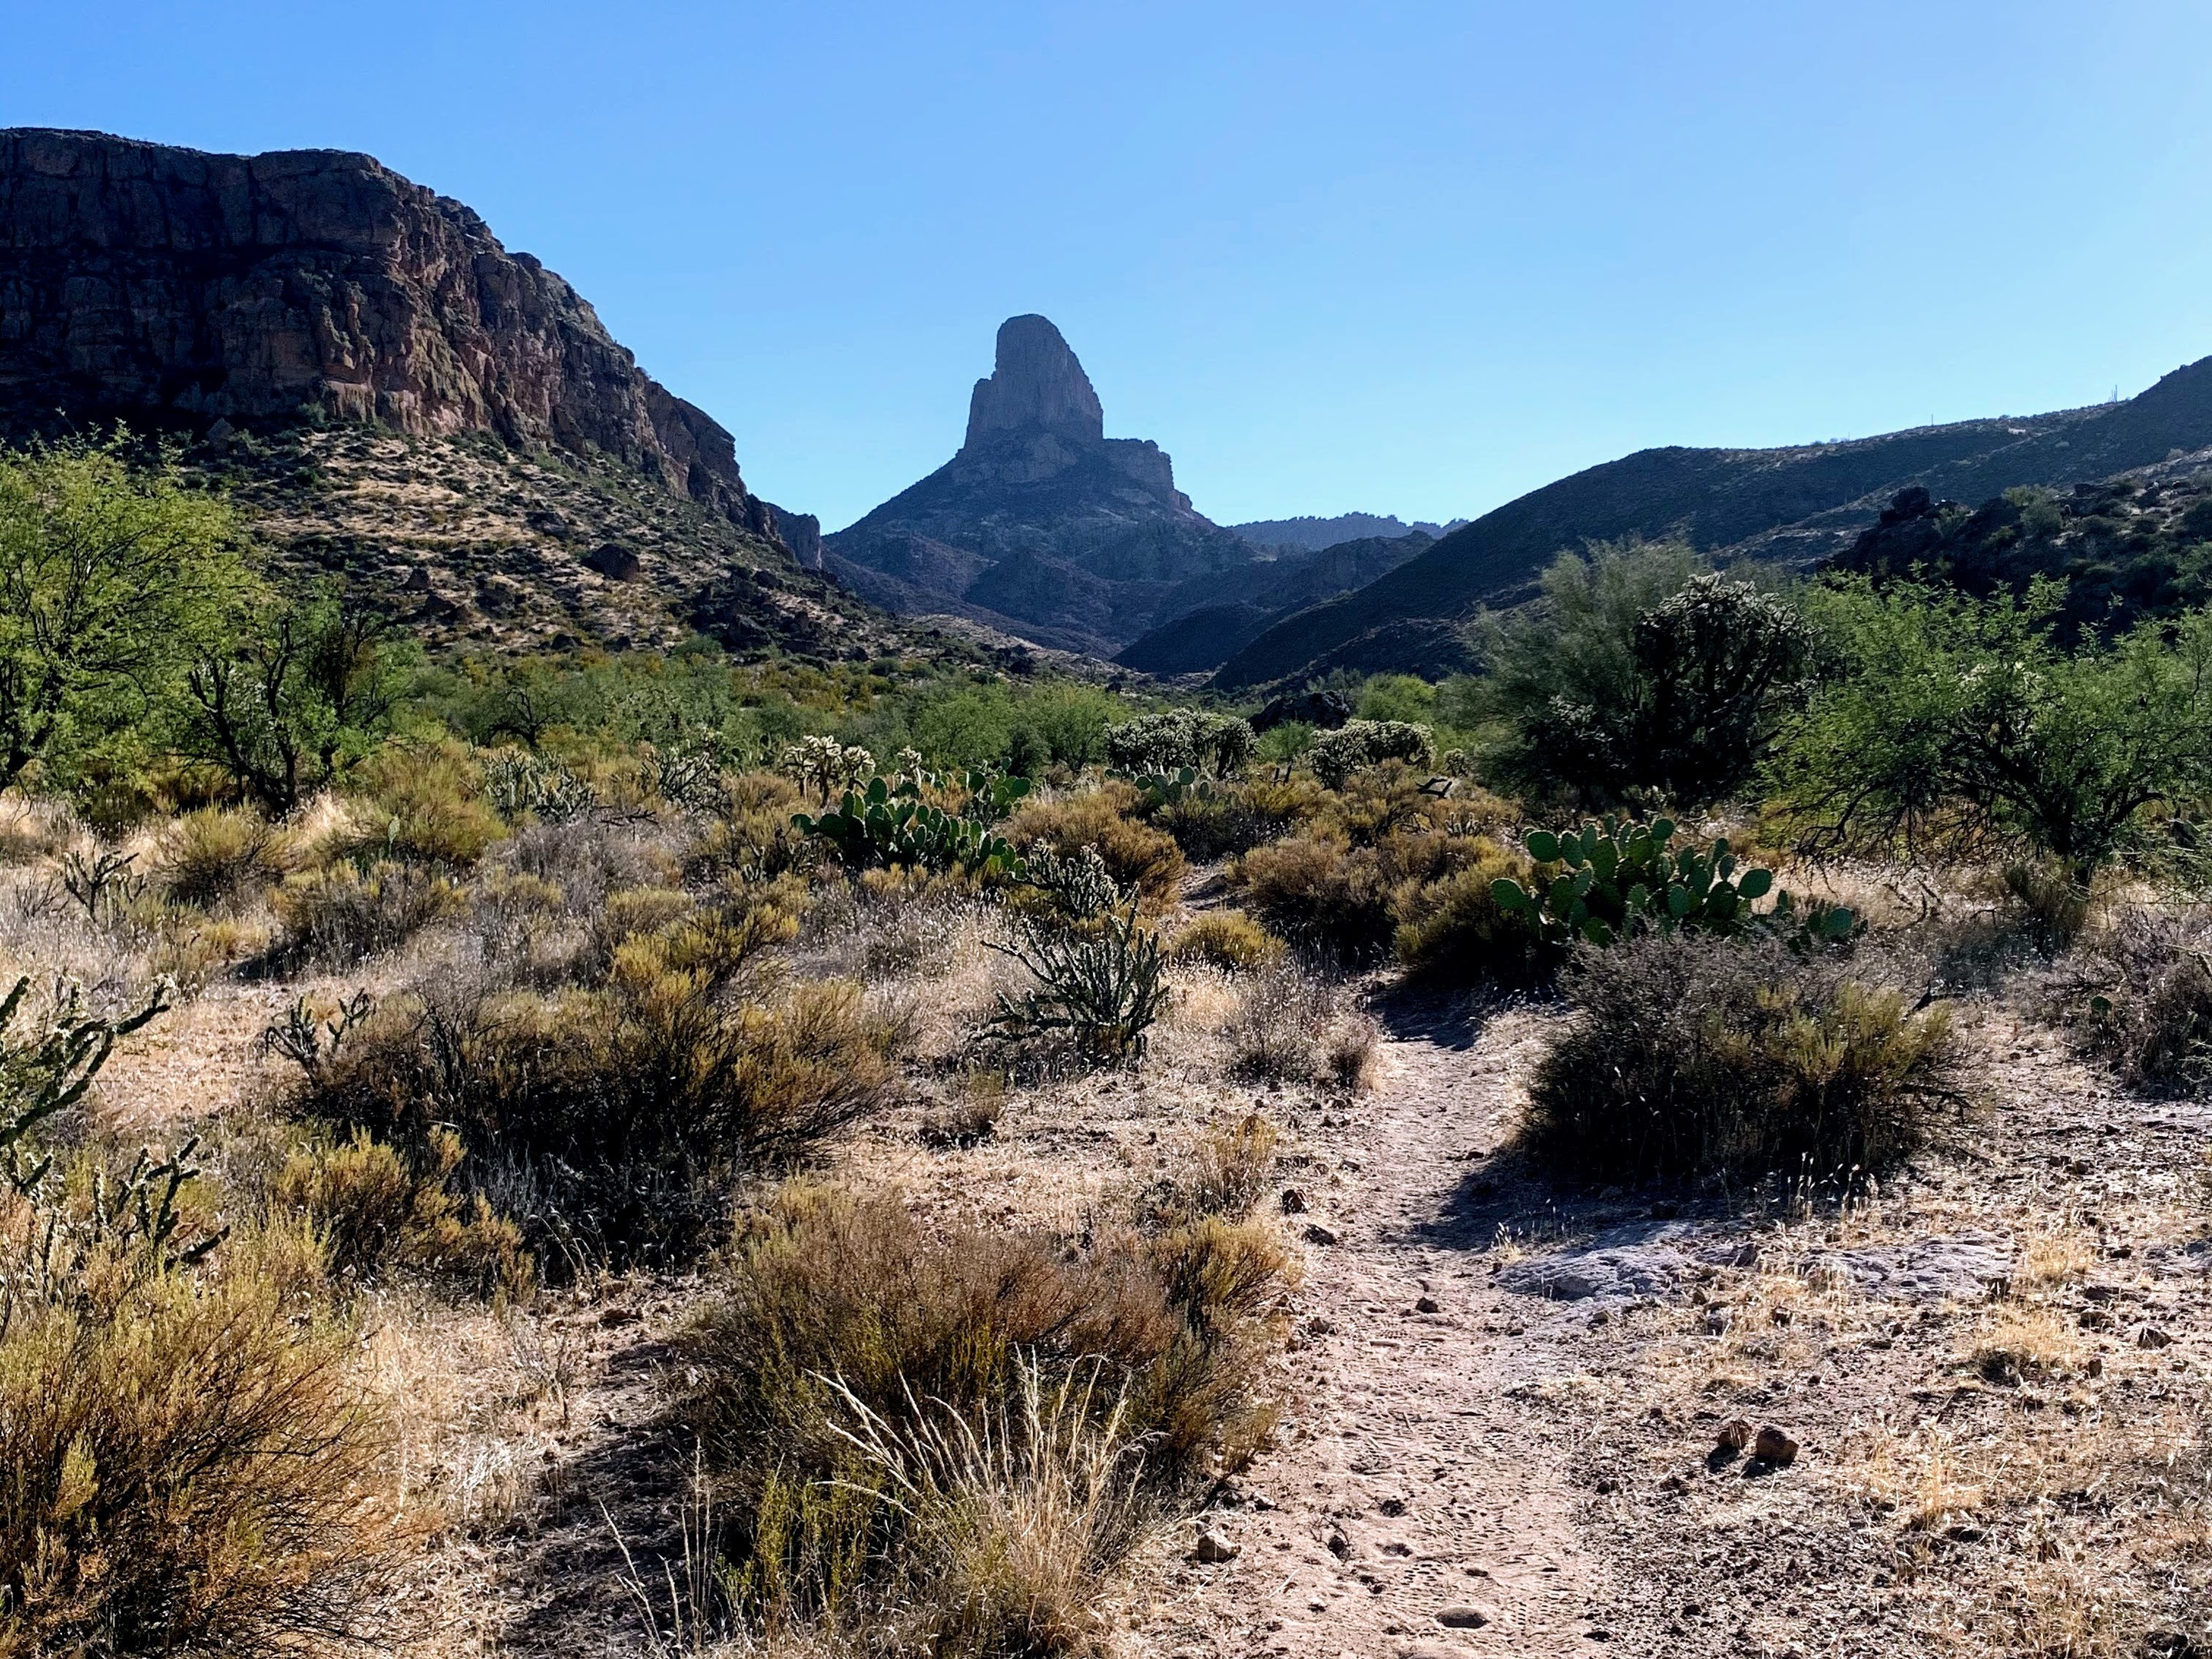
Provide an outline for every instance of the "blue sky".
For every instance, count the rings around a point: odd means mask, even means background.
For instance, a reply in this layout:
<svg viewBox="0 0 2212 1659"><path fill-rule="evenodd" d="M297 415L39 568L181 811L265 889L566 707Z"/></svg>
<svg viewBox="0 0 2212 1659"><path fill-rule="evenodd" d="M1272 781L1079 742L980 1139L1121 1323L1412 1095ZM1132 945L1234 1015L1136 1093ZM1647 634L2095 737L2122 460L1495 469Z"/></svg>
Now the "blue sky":
<svg viewBox="0 0 2212 1659"><path fill-rule="evenodd" d="M574 283L648 370L732 429L749 481L769 496L841 526L948 457L1001 317L1039 310L1059 322L1100 389L1110 434L1158 439L1199 508L1224 521L1357 508L1431 518L1474 514L1561 474L1651 443L1765 445L2097 401L2212 351L2212 9L2197 3L1487 3L697 4L51 4L0 0L0 124L91 127L207 149L356 148L480 210L509 247L533 252Z"/></svg>

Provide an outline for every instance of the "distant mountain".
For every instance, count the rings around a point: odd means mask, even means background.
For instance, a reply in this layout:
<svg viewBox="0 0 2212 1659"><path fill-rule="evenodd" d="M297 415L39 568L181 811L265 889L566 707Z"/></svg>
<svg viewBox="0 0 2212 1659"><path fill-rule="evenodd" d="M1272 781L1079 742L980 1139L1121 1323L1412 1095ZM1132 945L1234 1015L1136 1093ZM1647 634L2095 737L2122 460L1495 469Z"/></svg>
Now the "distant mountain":
<svg viewBox="0 0 2212 1659"><path fill-rule="evenodd" d="M998 331L994 374L975 385L963 447L943 467L825 541L829 568L860 593L897 611L960 615L1048 646L1109 656L1152 625L1162 601L1180 582L1255 565L1253 547L1197 513L1175 484L1170 459L1151 441L1105 438L1102 406L1078 359L1048 319L1030 314L1009 319Z"/></svg>
<svg viewBox="0 0 2212 1659"><path fill-rule="evenodd" d="M1211 672L1274 622L1313 604L1374 580L1433 545L1434 537L1419 531L1393 538L1370 538L1344 542L1313 553L1289 555L1243 568L1210 574L1180 584L1162 600L1156 615L1164 619L1117 655L1115 661L1142 672L1167 675Z"/></svg>
<svg viewBox="0 0 2212 1659"><path fill-rule="evenodd" d="M1221 667L1212 683L1226 691L1306 678L1340 667L1366 672L1466 660L1453 640L1459 624L1479 608L1515 604L1531 594L1537 574L1559 553L1595 540L1680 534L1716 559L1753 558L1804 566L1849 546L1900 490L1917 484L1939 495L1978 503L2019 484L2065 485L2100 478L2212 445L2212 358L2176 370L2131 400L2038 416L1972 421L1844 442L1758 450L1662 448L1642 451L1547 485L1479 518L1370 584L1273 623Z"/></svg>
<svg viewBox="0 0 2212 1659"><path fill-rule="evenodd" d="M1424 521L1403 522L1394 516L1354 512L1328 518L1307 516L1276 520L1253 521L1228 526L1233 533L1259 547L1318 550L1358 539L1396 539L1415 531L1437 538L1468 522L1462 518L1443 525Z"/></svg>

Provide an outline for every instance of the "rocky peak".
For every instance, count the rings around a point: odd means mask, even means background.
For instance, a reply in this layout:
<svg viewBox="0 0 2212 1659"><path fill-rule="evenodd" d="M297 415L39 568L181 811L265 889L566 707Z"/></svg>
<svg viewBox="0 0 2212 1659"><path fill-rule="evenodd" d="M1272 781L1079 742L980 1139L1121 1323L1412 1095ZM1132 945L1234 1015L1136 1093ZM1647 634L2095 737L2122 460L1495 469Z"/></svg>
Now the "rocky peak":
<svg viewBox="0 0 2212 1659"><path fill-rule="evenodd" d="M994 374L975 385L964 447L972 451L1004 434L1048 434L1079 444L1103 442L1103 407L1079 362L1055 326L1042 315L1026 314L1007 319L997 332Z"/></svg>

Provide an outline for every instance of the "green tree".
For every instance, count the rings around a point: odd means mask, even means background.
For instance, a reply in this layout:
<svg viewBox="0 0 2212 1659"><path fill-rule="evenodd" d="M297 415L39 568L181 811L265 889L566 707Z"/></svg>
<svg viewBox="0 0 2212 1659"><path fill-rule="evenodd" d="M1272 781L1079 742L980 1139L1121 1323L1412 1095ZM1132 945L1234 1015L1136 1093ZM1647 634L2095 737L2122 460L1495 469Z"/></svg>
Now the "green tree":
<svg viewBox="0 0 2212 1659"><path fill-rule="evenodd" d="M2212 786L2212 613L2194 611L2174 622L2146 622L2111 644L2062 648L2054 638L2065 599L2061 584L2039 580L2025 595L1979 599L1910 581L1875 587L1861 578L1816 596L1813 613L1837 665L1772 769L1780 805L1809 852L1876 852L1951 861L2030 853L2057 859L2085 891L2095 872L2140 841L2145 808L2191 800Z"/></svg>
<svg viewBox="0 0 2212 1659"><path fill-rule="evenodd" d="M1576 793L1606 799L1642 791L1690 805L1727 797L1746 786L1793 702L1807 662L1811 634L1797 611L1779 595L1700 569L1693 552L1680 544L1595 546L1589 558L1565 555L1545 574L1542 599L1522 615L1482 624L1477 642L1489 672L1471 699L1455 690L1454 704L1503 721L1508 734L1492 766L1505 782L1535 793Z"/></svg>
<svg viewBox="0 0 2212 1659"><path fill-rule="evenodd" d="M183 674L193 647L257 584L244 562L234 519L221 499L185 486L172 461L134 468L120 435L108 443L63 442L0 455L0 788L14 782L33 762L64 765L106 737L141 724L157 710Z"/></svg>
<svg viewBox="0 0 2212 1659"><path fill-rule="evenodd" d="M382 617L342 592L325 589L295 601L264 598L240 607L228 626L210 629L199 642L183 678L179 729L185 752L222 766L240 787L274 815L291 811L305 793L331 778L343 753L362 753L388 728L405 656Z"/></svg>

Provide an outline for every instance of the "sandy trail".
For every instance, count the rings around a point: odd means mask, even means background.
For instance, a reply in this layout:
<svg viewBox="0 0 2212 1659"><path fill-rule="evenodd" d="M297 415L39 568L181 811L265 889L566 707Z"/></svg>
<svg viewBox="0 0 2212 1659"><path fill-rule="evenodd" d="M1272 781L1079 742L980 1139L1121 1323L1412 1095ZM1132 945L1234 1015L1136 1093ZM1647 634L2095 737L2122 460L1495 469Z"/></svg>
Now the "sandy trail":
<svg viewBox="0 0 2212 1659"><path fill-rule="evenodd" d="M1204 1518L1239 1551L1226 1565L1176 1561L1163 1569L1138 1638L1146 1653L1310 1656L1588 1652L1604 1630L1599 1568L1580 1550L1571 1517L1571 1447L1559 1443L1557 1415L1530 1409L1515 1394L1558 1369L1546 1338L1516 1316L1476 1251L1493 1242L1497 1223L1468 1215L1471 1170L1506 1133L1518 1073L1533 1061L1545 1022L1522 1012L1474 1018L1431 1004L1389 1008L1376 1088L1347 1114L1328 1114L1311 1139L1314 1169L1291 1176L1311 1206L1307 1217L1338 1235L1335 1245L1310 1241L1279 1443L1239 1480L1231 1503Z"/></svg>

